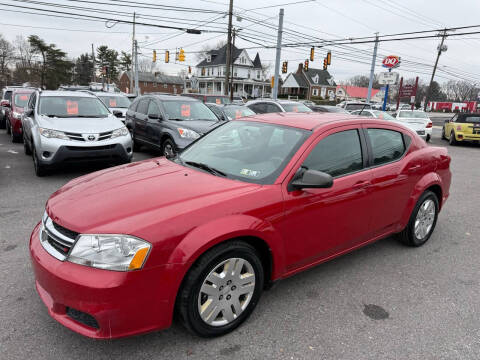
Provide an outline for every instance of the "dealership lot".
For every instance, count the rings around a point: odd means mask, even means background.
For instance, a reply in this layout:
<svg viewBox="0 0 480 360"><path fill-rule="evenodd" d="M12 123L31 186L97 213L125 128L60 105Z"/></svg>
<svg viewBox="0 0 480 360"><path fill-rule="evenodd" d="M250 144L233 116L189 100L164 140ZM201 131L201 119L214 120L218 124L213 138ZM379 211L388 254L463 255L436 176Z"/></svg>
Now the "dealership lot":
<svg viewBox="0 0 480 360"><path fill-rule="evenodd" d="M23 155L23 144L12 144L2 130L0 137L0 250L4 256L0 272L0 319L4 325L0 331L1 350L9 359L92 358L102 359L121 358L253 358L317 359L321 358L364 359L370 358L391 359L476 359L480 350L480 295L478 235L480 231L478 194L480 173L479 165L480 145L449 147L453 177L450 198L440 215L436 229L431 239L424 247L416 249L402 246L392 239L387 239L278 283L272 290L265 292L259 305L250 319L236 331L224 337L207 340L191 336L178 324L165 331L116 341L93 341L72 332L50 319L45 307L35 292L28 252L28 238L32 229L40 219L48 196L69 180L95 169L91 167L66 169L38 179L34 174L31 157ZM448 146L447 142L440 140L440 129L434 128L433 145ZM157 155L146 151L134 154L134 161Z"/></svg>

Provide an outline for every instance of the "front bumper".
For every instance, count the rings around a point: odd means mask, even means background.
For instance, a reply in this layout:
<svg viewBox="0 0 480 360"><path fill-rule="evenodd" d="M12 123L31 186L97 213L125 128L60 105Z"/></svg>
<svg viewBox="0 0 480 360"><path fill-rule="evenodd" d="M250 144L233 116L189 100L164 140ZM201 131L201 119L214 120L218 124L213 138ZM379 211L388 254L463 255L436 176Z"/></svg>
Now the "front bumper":
<svg viewBox="0 0 480 360"><path fill-rule="evenodd" d="M183 274L183 265L165 265L129 272L121 272L98 269L58 260L46 252L39 240L40 223L35 228L30 239L30 251L35 277L35 282L38 293L53 318L66 327L85 336L102 339L123 337L166 328L171 324L176 293L180 281L179 274Z"/></svg>

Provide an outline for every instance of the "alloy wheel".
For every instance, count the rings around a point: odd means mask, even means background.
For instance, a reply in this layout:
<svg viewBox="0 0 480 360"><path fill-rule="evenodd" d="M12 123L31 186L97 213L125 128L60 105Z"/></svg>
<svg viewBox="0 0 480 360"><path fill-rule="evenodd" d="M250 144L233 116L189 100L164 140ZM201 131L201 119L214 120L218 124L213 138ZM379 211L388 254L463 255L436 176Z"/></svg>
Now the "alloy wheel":
<svg viewBox="0 0 480 360"><path fill-rule="evenodd" d="M426 199L421 205L418 210L414 225L414 231L415 235L419 240L423 239L428 236L432 229L435 220L436 210L435 203L430 199Z"/></svg>
<svg viewBox="0 0 480 360"><path fill-rule="evenodd" d="M216 265L203 281L198 298L198 309L200 316L204 322L211 326L223 326L229 324L239 317L242 312L246 309L254 293L255 287L255 273L252 265L247 260L240 258L229 258Z"/></svg>
<svg viewBox="0 0 480 360"><path fill-rule="evenodd" d="M164 152L164 156L169 159L174 157L175 155L175 150L173 148L172 144L168 143L166 145L165 143L163 154Z"/></svg>

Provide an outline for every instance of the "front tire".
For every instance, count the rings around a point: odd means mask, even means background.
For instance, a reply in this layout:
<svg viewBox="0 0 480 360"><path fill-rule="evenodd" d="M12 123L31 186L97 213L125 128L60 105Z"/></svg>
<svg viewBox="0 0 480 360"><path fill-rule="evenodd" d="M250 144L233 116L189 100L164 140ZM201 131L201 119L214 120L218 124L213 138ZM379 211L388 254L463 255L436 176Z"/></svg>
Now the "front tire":
<svg viewBox="0 0 480 360"><path fill-rule="evenodd" d="M438 216L439 208L439 202L436 194L430 191L425 191L419 199L412 213L407 227L397 236L400 242L408 246L417 247L421 246L428 241L435 228Z"/></svg>
<svg viewBox="0 0 480 360"><path fill-rule="evenodd" d="M162 154L168 159L174 158L176 156L177 152L176 147L174 143L171 139L167 138L169 139L165 139L162 144Z"/></svg>
<svg viewBox="0 0 480 360"><path fill-rule="evenodd" d="M23 141L24 151L25 155L32 155L32 151L30 145L26 139L25 140L25 135L23 135Z"/></svg>
<svg viewBox="0 0 480 360"><path fill-rule="evenodd" d="M178 310L185 326L189 331L203 337L211 337L223 335L232 331L245 321L253 311L260 298L264 283L264 270L257 251L247 243L240 241L230 241L213 248L201 256L199 260L194 264L187 274L177 299Z"/></svg>

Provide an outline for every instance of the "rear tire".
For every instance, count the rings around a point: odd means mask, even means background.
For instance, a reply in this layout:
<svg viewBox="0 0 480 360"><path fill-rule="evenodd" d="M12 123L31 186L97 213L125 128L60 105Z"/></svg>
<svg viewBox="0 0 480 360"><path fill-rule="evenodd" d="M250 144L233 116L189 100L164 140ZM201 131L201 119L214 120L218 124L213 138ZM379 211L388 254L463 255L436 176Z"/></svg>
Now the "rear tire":
<svg viewBox="0 0 480 360"><path fill-rule="evenodd" d="M442 140L446 140L447 139L446 136L445 131L445 127L442 127L442 134L441 136Z"/></svg>
<svg viewBox="0 0 480 360"><path fill-rule="evenodd" d="M449 144L453 146L457 145L458 143L455 136L455 132L452 130L450 134L449 140Z"/></svg>
<svg viewBox="0 0 480 360"><path fill-rule="evenodd" d="M5 120L5 121L6 132L9 136L11 132L11 127L9 121Z"/></svg>
<svg viewBox="0 0 480 360"><path fill-rule="evenodd" d="M203 337L211 337L223 335L232 331L245 321L253 311L260 298L264 283L264 270L257 252L253 247L242 241L229 241L213 248L201 256L192 267L187 274L177 298L177 309L185 326L190 332Z"/></svg>
<svg viewBox="0 0 480 360"><path fill-rule="evenodd" d="M418 247L426 243L429 239L435 228L438 216L439 204L436 194L430 191L425 191L420 197L412 213L408 224L404 230L397 235L398 240L407 246Z"/></svg>

